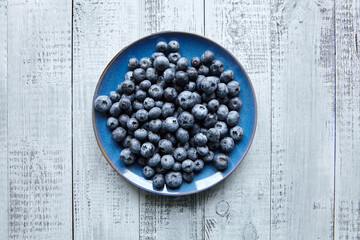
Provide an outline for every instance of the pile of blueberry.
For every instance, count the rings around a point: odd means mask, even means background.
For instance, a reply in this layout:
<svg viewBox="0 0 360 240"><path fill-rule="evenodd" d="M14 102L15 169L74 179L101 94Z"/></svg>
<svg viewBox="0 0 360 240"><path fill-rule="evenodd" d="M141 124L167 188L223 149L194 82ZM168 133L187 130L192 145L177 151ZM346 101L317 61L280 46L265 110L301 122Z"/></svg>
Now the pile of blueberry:
<svg viewBox="0 0 360 240"><path fill-rule="evenodd" d="M128 62L129 71L125 74L125 78L109 96L103 95L97 97L94 103L95 110L112 115L107 120L107 127L112 130L112 136L123 148L119 158L124 164L129 165L136 162L143 167L142 171L145 178L152 179L154 187L161 188L166 184L168 187L175 188L179 187L183 181L191 182L196 172L200 172L203 168L205 163L212 163L218 170L223 171L228 167L229 160L227 154L231 152L234 147L235 142L240 141L243 135L243 129L237 125L239 120L239 113L242 103L237 96L240 91L240 84L233 80L233 70L225 70L222 62L214 59L214 53L208 50L203 53L201 57L192 57L191 62L179 54L180 44L174 40L167 43L158 41L155 51L150 58L144 57L139 61L135 58L130 58ZM219 149L223 153L214 154L214 151Z"/></svg>

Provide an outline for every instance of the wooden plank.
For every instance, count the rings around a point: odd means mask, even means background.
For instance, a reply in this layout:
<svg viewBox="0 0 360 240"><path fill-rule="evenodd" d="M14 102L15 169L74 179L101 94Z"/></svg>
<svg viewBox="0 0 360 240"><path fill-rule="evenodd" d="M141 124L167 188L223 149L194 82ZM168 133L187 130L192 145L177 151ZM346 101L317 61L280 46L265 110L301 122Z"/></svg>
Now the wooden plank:
<svg viewBox="0 0 360 240"><path fill-rule="evenodd" d="M7 172L8 168L7 155L7 101L8 101L7 96L7 0L0 0L0 66L0 112L3 114L0 114L0 183L1 181L0 190L0 202L2 206L0 210L0 239L7 239L8 235L8 177Z"/></svg>
<svg viewBox="0 0 360 240"><path fill-rule="evenodd" d="M8 2L8 152L8 182L9 196L8 200L9 212L8 230L10 239L72 239L72 181L71 146L71 14L72 1L29 1L17 0Z"/></svg>
<svg viewBox="0 0 360 240"><path fill-rule="evenodd" d="M271 38L272 60L272 175L271 198L271 239L333 239L334 170L335 118L335 71L334 2L330 0L320 1L311 1L273 0L271 8Z"/></svg>
<svg viewBox="0 0 360 240"><path fill-rule="evenodd" d="M360 190L359 186L360 178L360 164L359 160L360 152L360 50L360 5L359 1L341 1L337 0L335 4L336 28L336 164L335 209L335 239L360 239Z"/></svg>
<svg viewBox="0 0 360 240"><path fill-rule="evenodd" d="M157 196L141 191L140 194L140 239L202 239L203 233L203 199L202 195L194 195L182 197L171 197ZM203 17L203 1L182 1L156 0L154 1L142 1L142 11L143 20L141 34L145 35L159 31L170 30L176 30L194 32L202 35L204 26Z"/></svg>
<svg viewBox="0 0 360 240"><path fill-rule="evenodd" d="M139 239L139 190L120 177L110 166L102 155L97 145L92 128L91 114L93 93L97 82L103 70L115 54L127 45L139 37L139 10L138 1L129 0L125 1L89 1L75 0L73 8L73 118L74 154L74 239Z"/></svg>
<svg viewBox="0 0 360 240"><path fill-rule="evenodd" d="M271 96L270 43L270 6L267 0L253 1L212 0L206 1L205 16L205 35L216 41L233 53L244 67L254 85L258 104L258 120L256 134L251 148L246 158L228 179L207 192L205 203L205 239L270 239L270 166Z"/></svg>

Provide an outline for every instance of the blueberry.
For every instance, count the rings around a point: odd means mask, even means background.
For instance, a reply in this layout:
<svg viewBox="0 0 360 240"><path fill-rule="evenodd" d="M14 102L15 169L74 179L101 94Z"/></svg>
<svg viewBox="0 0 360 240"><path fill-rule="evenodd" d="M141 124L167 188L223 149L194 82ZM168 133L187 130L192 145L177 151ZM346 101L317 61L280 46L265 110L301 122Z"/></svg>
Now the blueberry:
<svg viewBox="0 0 360 240"><path fill-rule="evenodd" d="M134 138L132 138L130 142L130 149L132 153L136 154L140 154L141 149L141 145L140 141Z"/></svg>
<svg viewBox="0 0 360 240"><path fill-rule="evenodd" d="M124 139L126 135L126 131L125 129L121 127L117 127L117 128L113 130L112 135L113 139L118 142L120 142Z"/></svg>
<svg viewBox="0 0 360 240"><path fill-rule="evenodd" d="M210 68L210 73L215 76L220 76L220 75L224 70L224 66L222 62L218 60L214 60L211 65Z"/></svg>
<svg viewBox="0 0 360 240"><path fill-rule="evenodd" d="M139 83L143 80L145 79L145 70L141 68L138 68L134 70L133 73L133 77L135 81L135 82Z"/></svg>
<svg viewBox="0 0 360 240"><path fill-rule="evenodd" d="M110 109L112 105L112 101L111 100L108 96L104 95L101 95L96 98L94 102L94 107L97 111L102 112L106 112Z"/></svg>
<svg viewBox="0 0 360 240"><path fill-rule="evenodd" d="M215 126L215 125L218 120L218 118L216 114L210 113L205 117L205 118L203 122L203 126L206 128L210 128Z"/></svg>
<svg viewBox="0 0 360 240"><path fill-rule="evenodd" d="M187 142L189 139L189 132L186 130L182 128L179 128L176 132L176 140L177 138L178 142L183 143Z"/></svg>
<svg viewBox="0 0 360 240"><path fill-rule="evenodd" d="M175 105L172 103L167 102L165 103L164 104L161 111L162 111L162 115L165 119L166 118L173 115L175 111Z"/></svg>
<svg viewBox="0 0 360 240"><path fill-rule="evenodd" d="M168 56L168 59L170 63L176 64L177 62L181 57L180 53L176 52L172 53L171 52Z"/></svg>
<svg viewBox="0 0 360 240"><path fill-rule="evenodd" d="M127 123L127 128L132 131L134 131L139 127L139 123L137 119L132 117L132 119L131 117Z"/></svg>
<svg viewBox="0 0 360 240"><path fill-rule="evenodd" d="M142 81L139 85L140 89L144 91L147 91L151 86L151 82L148 80L146 79Z"/></svg>
<svg viewBox="0 0 360 240"><path fill-rule="evenodd" d="M180 147L179 147L175 149L173 155L175 159L176 160L181 162L182 161L186 159L187 157L187 152L184 148Z"/></svg>
<svg viewBox="0 0 360 240"><path fill-rule="evenodd" d="M190 129L194 124L195 119L194 119L193 115L188 112L184 112L179 115L178 120L180 126L185 129Z"/></svg>
<svg viewBox="0 0 360 240"><path fill-rule="evenodd" d="M191 137L189 140L190 146L192 147L196 147L195 140L194 142L194 137Z"/></svg>
<svg viewBox="0 0 360 240"><path fill-rule="evenodd" d="M183 71L177 71L175 74L175 78L174 82L178 85L181 86L186 85L189 81L189 79L187 73Z"/></svg>
<svg viewBox="0 0 360 240"><path fill-rule="evenodd" d="M148 162L147 162L149 166L154 167L155 167L160 163L161 159L161 158L160 154L156 153L150 158L149 158Z"/></svg>
<svg viewBox="0 0 360 240"><path fill-rule="evenodd" d="M134 131L134 136L137 140L141 141L145 141L143 140L147 139L147 131L144 129L140 128Z"/></svg>
<svg viewBox="0 0 360 240"><path fill-rule="evenodd" d="M160 56L158 57L154 60L154 64L153 64L155 69L157 70L155 71L162 72L169 67L169 62L168 58L167 58L164 56Z"/></svg>
<svg viewBox="0 0 360 240"><path fill-rule="evenodd" d="M201 64L200 58L198 57L193 57L191 60L191 66L195 68L199 68Z"/></svg>
<svg viewBox="0 0 360 240"><path fill-rule="evenodd" d="M165 179L163 175L161 174L155 174L155 175L152 180L153 181L153 185L154 187L160 189L161 187L162 189L165 184Z"/></svg>
<svg viewBox="0 0 360 240"><path fill-rule="evenodd" d="M125 74L124 78L125 82L127 80L134 81L135 80L134 77L134 72L133 71L129 71ZM117 89L118 92L121 93L122 93L122 92Z"/></svg>
<svg viewBox="0 0 360 240"><path fill-rule="evenodd" d="M213 94L217 87L217 84L218 78L213 76L209 76L211 77L206 77L206 78L202 80L201 85L201 89L204 93L209 94Z"/></svg>
<svg viewBox="0 0 360 240"><path fill-rule="evenodd" d="M181 57L177 62L177 70L184 71L186 71L189 65L189 63L188 59L187 59L183 57Z"/></svg>
<svg viewBox="0 0 360 240"><path fill-rule="evenodd" d="M196 148L199 155L200 156L205 156L209 151L208 146L204 145L206 146L199 146Z"/></svg>
<svg viewBox="0 0 360 240"><path fill-rule="evenodd" d="M155 69L153 68L148 68L146 71L145 75L146 79L148 79L150 82L155 83L158 79L158 75Z"/></svg>
<svg viewBox="0 0 360 240"><path fill-rule="evenodd" d="M144 108L149 111L150 110L155 107L155 102L153 98L149 97L147 97L143 102Z"/></svg>
<svg viewBox="0 0 360 240"><path fill-rule="evenodd" d="M161 139L163 140L160 140L158 144L159 150L163 153L167 154L171 153L173 149L173 145L172 145L171 141L170 141L166 139Z"/></svg>
<svg viewBox="0 0 360 240"><path fill-rule="evenodd" d="M192 115L193 115L195 119L200 120L204 120L208 113L208 110L204 105L200 104L196 104L192 109Z"/></svg>
<svg viewBox="0 0 360 240"><path fill-rule="evenodd" d="M130 58L128 62L128 68L129 70L133 70L139 67L139 63L137 59L133 57L134 58Z"/></svg>
<svg viewBox="0 0 360 240"><path fill-rule="evenodd" d="M187 182L191 182L193 180L194 176L194 172L188 172L190 173L185 172L183 173L182 174L183 180Z"/></svg>
<svg viewBox="0 0 360 240"><path fill-rule="evenodd" d="M116 92L119 92L117 93L122 94L123 93L122 88L122 83L121 83L117 85ZM132 71L131 70L131 72L132 72Z"/></svg>
<svg viewBox="0 0 360 240"><path fill-rule="evenodd" d="M170 62L169 64L169 68L171 68L175 73L176 69L176 64Z"/></svg>
<svg viewBox="0 0 360 240"><path fill-rule="evenodd" d="M219 142L220 138L220 133L218 129L216 128L211 128L208 130L206 135L209 142Z"/></svg>
<svg viewBox="0 0 360 240"><path fill-rule="evenodd" d="M187 110L185 109L189 109L193 107L195 103L195 99L193 93L189 91L185 90L180 93L177 100L178 100L178 103L182 109Z"/></svg>
<svg viewBox="0 0 360 240"><path fill-rule="evenodd" d="M152 66L152 61L149 59L151 58L145 57L141 59L140 59L139 63L141 68L145 70L146 70Z"/></svg>
<svg viewBox="0 0 360 240"><path fill-rule="evenodd" d="M111 117L110 116L107 120L107 127L112 130L118 127L119 126L119 122L117 118Z"/></svg>
<svg viewBox="0 0 360 240"><path fill-rule="evenodd" d="M213 99L209 101L207 105L208 110L211 112L217 112L218 109L220 104L219 105L219 101L215 99Z"/></svg>
<svg viewBox="0 0 360 240"><path fill-rule="evenodd" d="M135 155L131 152L129 148L126 148L122 150L120 154L120 159L124 164L129 165L134 163L136 159Z"/></svg>
<svg viewBox="0 0 360 240"><path fill-rule="evenodd" d="M157 57L161 56L165 56L163 52L153 52L155 53L151 54L150 60L153 62Z"/></svg>
<svg viewBox="0 0 360 240"><path fill-rule="evenodd" d="M169 68L165 70L163 74L163 78L166 83L169 84L173 83L175 76L175 70L171 68Z"/></svg>
<svg viewBox="0 0 360 240"><path fill-rule="evenodd" d="M155 170L151 167L147 165L147 166L144 167L142 171L143 174L145 178L149 179L153 177L155 174Z"/></svg>
<svg viewBox="0 0 360 240"><path fill-rule="evenodd" d="M237 97L232 98L230 99L228 104L228 108L231 110L239 111L242 105L242 101Z"/></svg>
<svg viewBox="0 0 360 240"><path fill-rule="evenodd" d="M215 99L216 99L216 95L213 91L213 93L209 94L202 93L201 95L201 99L203 102L203 104L207 103L212 100Z"/></svg>
<svg viewBox="0 0 360 240"><path fill-rule="evenodd" d="M160 86L156 84L155 84L151 86L148 91L149 96L153 98L155 100L160 100L161 96L162 98L163 92L163 88Z"/></svg>
<svg viewBox="0 0 360 240"><path fill-rule="evenodd" d="M162 112L160 108L159 107L155 107L153 108L149 111L148 115L150 119L155 119L159 118Z"/></svg>
<svg viewBox="0 0 360 240"><path fill-rule="evenodd" d="M201 59L202 64L207 65L205 66L210 66L214 59L214 53L212 51L208 50L206 51L202 54Z"/></svg>
<svg viewBox="0 0 360 240"><path fill-rule="evenodd" d="M129 94L124 94L120 97L122 98L126 98L130 100L131 102L135 100L135 96L136 95L132 94L127 95Z"/></svg>
<svg viewBox="0 0 360 240"><path fill-rule="evenodd" d="M194 161L194 166L195 164L194 170L195 172L199 172L203 169L204 165L204 161L200 159L198 159Z"/></svg>
<svg viewBox="0 0 360 240"><path fill-rule="evenodd" d="M161 41L157 43L156 46L156 51L164 53L166 53L168 46L166 42Z"/></svg>
<svg viewBox="0 0 360 240"><path fill-rule="evenodd" d="M127 135L122 142L122 146L125 148L129 148L130 146L131 139L134 138L132 136L128 135Z"/></svg>
<svg viewBox="0 0 360 240"><path fill-rule="evenodd" d="M208 66L202 65L198 68L198 75L200 75L207 76L209 73L209 68L207 67Z"/></svg>
<svg viewBox="0 0 360 240"><path fill-rule="evenodd" d="M125 80L122 84L122 92L127 94L131 94L133 93L135 89L135 85L134 82L133 82L130 80Z"/></svg>
<svg viewBox="0 0 360 240"><path fill-rule="evenodd" d="M233 139L235 141L240 141L242 139L243 135L243 130L240 126L236 126L232 128L231 128L229 132L229 134Z"/></svg>
<svg viewBox="0 0 360 240"><path fill-rule="evenodd" d="M207 162L212 162L214 158L214 153L211 151L210 151L203 157L203 161L209 163Z"/></svg>
<svg viewBox="0 0 360 240"><path fill-rule="evenodd" d="M189 82L185 85L184 90L192 91L191 92L195 91L196 87L196 86L195 82Z"/></svg>
<svg viewBox="0 0 360 240"><path fill-rule="evenodd" d="M182 170L185 172L192 172L194 170L195 166L193 161L189 159L185 160L182 163Z"/></svg>
<svg viewBox="0 0 360 240"><path fill-rule="evenodd" d="M221 140L220 145L220 147L223 152L228 153L232 151L234 147L234 140L230 137L225 137Z"/></svg>
<svg viewBox="0 0 360 240"><path fill-rule="evenodd" d="M155 151L155 147L152 143L148 142L147 142L143 144L142 144L140 152L141 156L146 157L144 158L149 158L153 155Z"/></svg>
<svg viewBox="0 0 360 240"><path fill-rule="evenodd" d="M194 137L195 144L198 146L204 146L207 142L208 140L205 134L201 133L197 133Z"/></svg>
<svg viewBox="0 0 360 240"><path fill-rule="evenodd" d="M138 101L139 100L135 100L132 104L132 107L134 111L137 111L141 109L144 109L144 107L143 103Z"/></svg>
<svg viewBox="0 0 360 240"><path fill-rule="evenodd" d="M156 81L156 85L161 86L159 87L165 88L167 86L165 81L163 77L164 76L159 76L158 80Z"/></svg>
<svg viewBox="0 0 360 240"><path fill-rule="evenodd" d="M110 115L114 117L118 117L119 116L121 112L120 104L121 103L117 102L113 104L112 105L109 111Z"/></svg>
<svg viewBox="0 0 360 240"><path fill-rule="evenodd" d="M154 133L150 131L149 133L148 131L148 140L153 143L156 144L161 140L161 138L159 134L155 133Z"/></svg>
<svg viewBox="0 0 360 240"><path fill-rule="evenodd" d="M227 155L221 153L217 154L214 158L214 165L217 169L221 171L225 170L228 166L229 162L229 159Z"/></svg>
<svg viewBox="0 0 360 240"><path fill-rule="evenodd" d="M126 110L129 109L130 105L131 107L131 102L128 98L124 97L122 97L119 102L119 106L122 110Z"/></svg>
<svg viewBox="0 0 360 240"><path fill-rule="evenodd" d="M147 131L149 131L149 122L146 122L142 124L141 127L142 128L146 130Z"/></svg>
<svg viewBox="0 0 360 240"><path fill-rule="evenodd" d="M229 93L228 94L229 97L236 97L240 91L240 86L238 82L234 81L230 81L227 85Z"/></svg>
<svg viewBox="0 0 360 240"><path fill-rule="evenodd" d="M200 128L199 134L200 133L201 133L205 135L207 134L208 129L206 128Z"/></svg>
<svg viewBox="0 0 360 240"><path fill-rule="evenodd" d="M163 101L155 101L155 106L161 108L163 107L164 103Z"/></svg>
<svg viewBox="0 0 360 240"><path fill-rule="evenodd" d="M191 136L193 136L200 132L200 125L197 123L195 123L192 128L189 129L189 132Z"/></svg>
<svg viewBox="0 0 360 240"><path fill-rule="evenodd" d="M161 174L166 174L167 170L162 167L160 163L159 165L157 165L155 169L156 171L156 173Z"/></svg>
<svg viewBox="0 0 360 240"><path fill-rule="evenodd" d="M155 133L159 132L159 131L162 127L162 121L159 119L154 119L156 120L151 120L149 124L149 127L150 131L154 132Z"/></svg>
<svg viewBox="0 0 360 240"><path fill-rule="evenodd" d="M185 68L185 70L182 71L185 71L186 70L186 73L187 73L190 80L195 81L197 79L198 75L198 71L193 67L189 67L187 70Z"/></svg>
<svg viewBox="0 0 360 240"><path fill-rule="evenodd" d="M191 148L190 147L188 151L187 149L187 158L191 159L192 160L196 160L198 158L198 154L196 149L192 147Z"/></svg>
<svg viewBox="0 0 360 240"><path fill-rule="evenodd" d="M209 150L214 151L218 149L220 145L220 142L209 142L208 145Z"/></svg>
<svg viewBox="0 0 360 240"><path fill-rule="evenodd" d="M172 102L176 99L178 95L177 91L173 88L171 87L167 87L164 91L164 99L167 101Z"/></svg>
<svg viewBox="0 0 360 240"><path fill-rule="evenodd" d="M176 118L174 117L167 117L163 123L163 127L166 131L170 132L174 132L179 128L179 124Z"/></svg>
<svg viewBox="0 0 360 240"><path fill-rule="evenodd" d="M115 91L111 91L109 95L110 98L112 102L116 102L120 100L120 94L119 93Z"/></svg>
<svg viewBox="0 0 360 240"><path fill-rule="evenodd" d="M220 98L218 99L220 104L227 105L227 104L229 100L230 99L226 96L225 98Z"/></svg>
<svg viewBox="0 0 360 240"><path fill-rule="evenodd" d="M137 159L137 163L141 166L143 167L146 166L147 160L146 159L142 157L138 157Z"/></svg>
<svg viewBox="0 0 360 240"><path fill-rule="evenodd" d="M193 92L193 95L195 104L200 104L202 100L200 94L197 92Z"/></svg>
<svg viewBox="0 0 360 240"><path fill-rule="evenodd" d="M172 168L173 171L180 171L182 168L182 164L178 162L175 162Z"/></svg>
<svg viewBox="0 0 360 240"><path fill-rule="evenodd" d="M205 77L204 75L199 75L196 80L196 89L197 91L201 91L201 85L202 81L206 78Z"/></svg>
<svg viewBox="0 0 360 240"><path fill-rule="evenodd" d="M161 164L163 168L167 169L171 169L173 166L175 162L174 158L170 155L165 155L161 157Z"/></svg>
<svg viewBox="0 0 360 240"><path fill-rule="evenodd" d="M228 132L228 128L226 123L221 121L220 121L215 124L215 128L219 130L218 131L220 132L220 138L222 138L226 136Z"/></svg>
<svg viewBox="0 0 360 240"><path fill-rule="evenodd" d="M181 185L183 180L182 178L182 174L179 172L170 172L165 175L165 181L167 186L171 188L177 188Z"/></svg>
<svg viewBox="0 0 360 240"><path fill-rule="evenodd" d="M178 147L184 148L186 151L190 148L190 146L189 142L187 142L183 144L178 144Z"/></svg>
<svg viewBox="0 0 360 240"><path fill-rule="evenodd" d="M148 111L145 110L145 109L141 109L137 111L136 114L136 119L140 122L142 123L147 121L148 119Z"/></svg>
<svg viewBox="0 0 360 240"><path fill-rule="evenodd" d="M227 96L228 92L229 92L226 84L224 83L219 83L217 87L216 94L219 98L225 98Z"/></svg>
<svg viewBox="0 0 360 240"><path fill-rule="evenodd" d="M180 45L176 40L172 40L168 43L167 48L167 50L170 52L177 52L179 50L180 46Z"/></svg>
<svg viewBox="0 0 360 240"><path fill-rule="evenodd" d="M138 101L143 102L146 97L147 97L147 93L146 92L142 90L138 90L137 92L136 90L135 97Z"/></svg>
<svg viewBox="0 0 360 240"><path fill-rule="evenodd" d="M233 127L236 126L239 120L239 113L236 111L230 111L228 115L227 114L226 122L229 127Z"/></svg>
<svg viewBox="0 0 360 240"><path fill-rule="evenodd" d="M219 120L223 121L224 119L225 121L229 112L228 107L225 105L220 105L217 111L217 115Z"/></svg>
<svg viewBox="0 0 360 240"><path fill-rule="evenodd" d="M225 71L221 73L220 78L220 80L221 82L226 84L233 80L234 74L232 70L225 70Z"/></svg>

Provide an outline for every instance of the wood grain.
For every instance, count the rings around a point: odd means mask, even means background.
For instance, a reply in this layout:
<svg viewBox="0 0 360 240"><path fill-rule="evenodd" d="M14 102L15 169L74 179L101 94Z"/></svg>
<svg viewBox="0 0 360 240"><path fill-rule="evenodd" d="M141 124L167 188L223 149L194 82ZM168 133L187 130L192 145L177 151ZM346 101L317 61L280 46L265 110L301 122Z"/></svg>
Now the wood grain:
<svg viewBox="0 0 360 240"><path fill-rule="evenodd" d="M309 1L278 0L272 1L271 10L272 88L272 170L271 203L271 239L333 239L334 169L335 119L335 71L334 2L329 0L321 1Z"/></svg>
<svg viewBox="0 0 360 240"><path fill-rule="evenodd" d="M1 206L0 213L0 239L7 239L8 235L8 178L7 171L8 173L7 150L7 100L8 102L7 95L7 0L0 0L0 113L1 111L0 118L0 183L1 181L0 190L0 202Z"/></svg>
<svg viewBox="0 0 360 240"><path fill-rule="evenodd" d="M92 108L92 98L96 84L103 70L116 53L124 47L139 37L139 9L138 2L130 0L124 1L87 1L75 0L73 8L73 120L74 158L74 237L79 240L102 239L139 239L139 190L125 181L111 168L102 155L97 145L92 128L91 114Z"/></svg>
<svg viewBox="0 0 360 240"><path fill-rule="evenodd" d="M182 197L172 197L156 196L152 194L141 191L140 194L140 239L202 239L203 233L203 210L204 208L202 195L194 195ZM203 20L203 1L181 1L157 0L155 1L142 1L142 14L141 34L145 35L160 31L169 30L176 30L192 32L203 34L203 28L204 24Z"/></svg>
<svg viewBox="0 0 360 240"><path fill-rule="evenodd" d="M8 193L9 219L8 223L9 239L72 239L72 183L71 146L71 7L71 1L27 1L17 0L8 2L8 152Z"/></svg>
<svg viewBox="0 0 360 240"><path fill-rule="evenodd" d="M206 1L205 12L205 30L206 36L216 41L229 50L236 56L247 72L255 88L258 105L258 120L255 138L251 148L246 158L228 179L206 192L205 207L205 239L270 239L270 165L271 95L270 46L270 6L268 1L252 1L242 2L229 0L225 1L212 0ZM224 67L231 69L231 65Z"/></svg>
<svg viewBox="0 0 360 240"><path fill-rule="evenodd" d="M335 5L336 23L336 164L335 209L335 239L360 239L360 190L359 186L360 178L360 164L359 160L360 152L360 50L360 5L359 1L336 1Z"/></svg>

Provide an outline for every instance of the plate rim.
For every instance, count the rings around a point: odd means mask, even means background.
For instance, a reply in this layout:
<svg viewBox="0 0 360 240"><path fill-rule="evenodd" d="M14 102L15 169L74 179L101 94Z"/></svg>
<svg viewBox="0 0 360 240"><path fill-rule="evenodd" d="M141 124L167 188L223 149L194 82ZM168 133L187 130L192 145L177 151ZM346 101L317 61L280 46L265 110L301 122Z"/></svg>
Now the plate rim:
<svg viewBox="0 0 360 240"><path fill-rule="evenodd" d="M102 154L111 167L124 179L128 182L137 187L150 193L155 194L166 196L183 196L195 194L206 190L218 184L228 178L240 164L246 156L252 144L255 134L257 126L257 120L258 116L257 107L257 100L253 85L247 73L244 68L235 56L228 50L215 41L208 38L202 35L196 33L181 31L158 31L160 32L153 33L140 38L132 42L121 49L111 60L104 69L101 74L95 88L92 101L92 122L94 134L99 148ZM95 109L93 105L94 102L105 74L109 68L116 58L128 48L133 45L149 37L163 34L165 33L184 34L202 38L214 44L227 53L231 56L240 67L248 81L254 98L254 127L251 136L250 140L242 156L228 173L224 175L222 179L217 182L211 184L201 189L191 191L183 192L158 192L154 190L146 188L136 183L125 177L123 173L115 166L106 153L99 138L98 132L96 128Z"/></svg>

